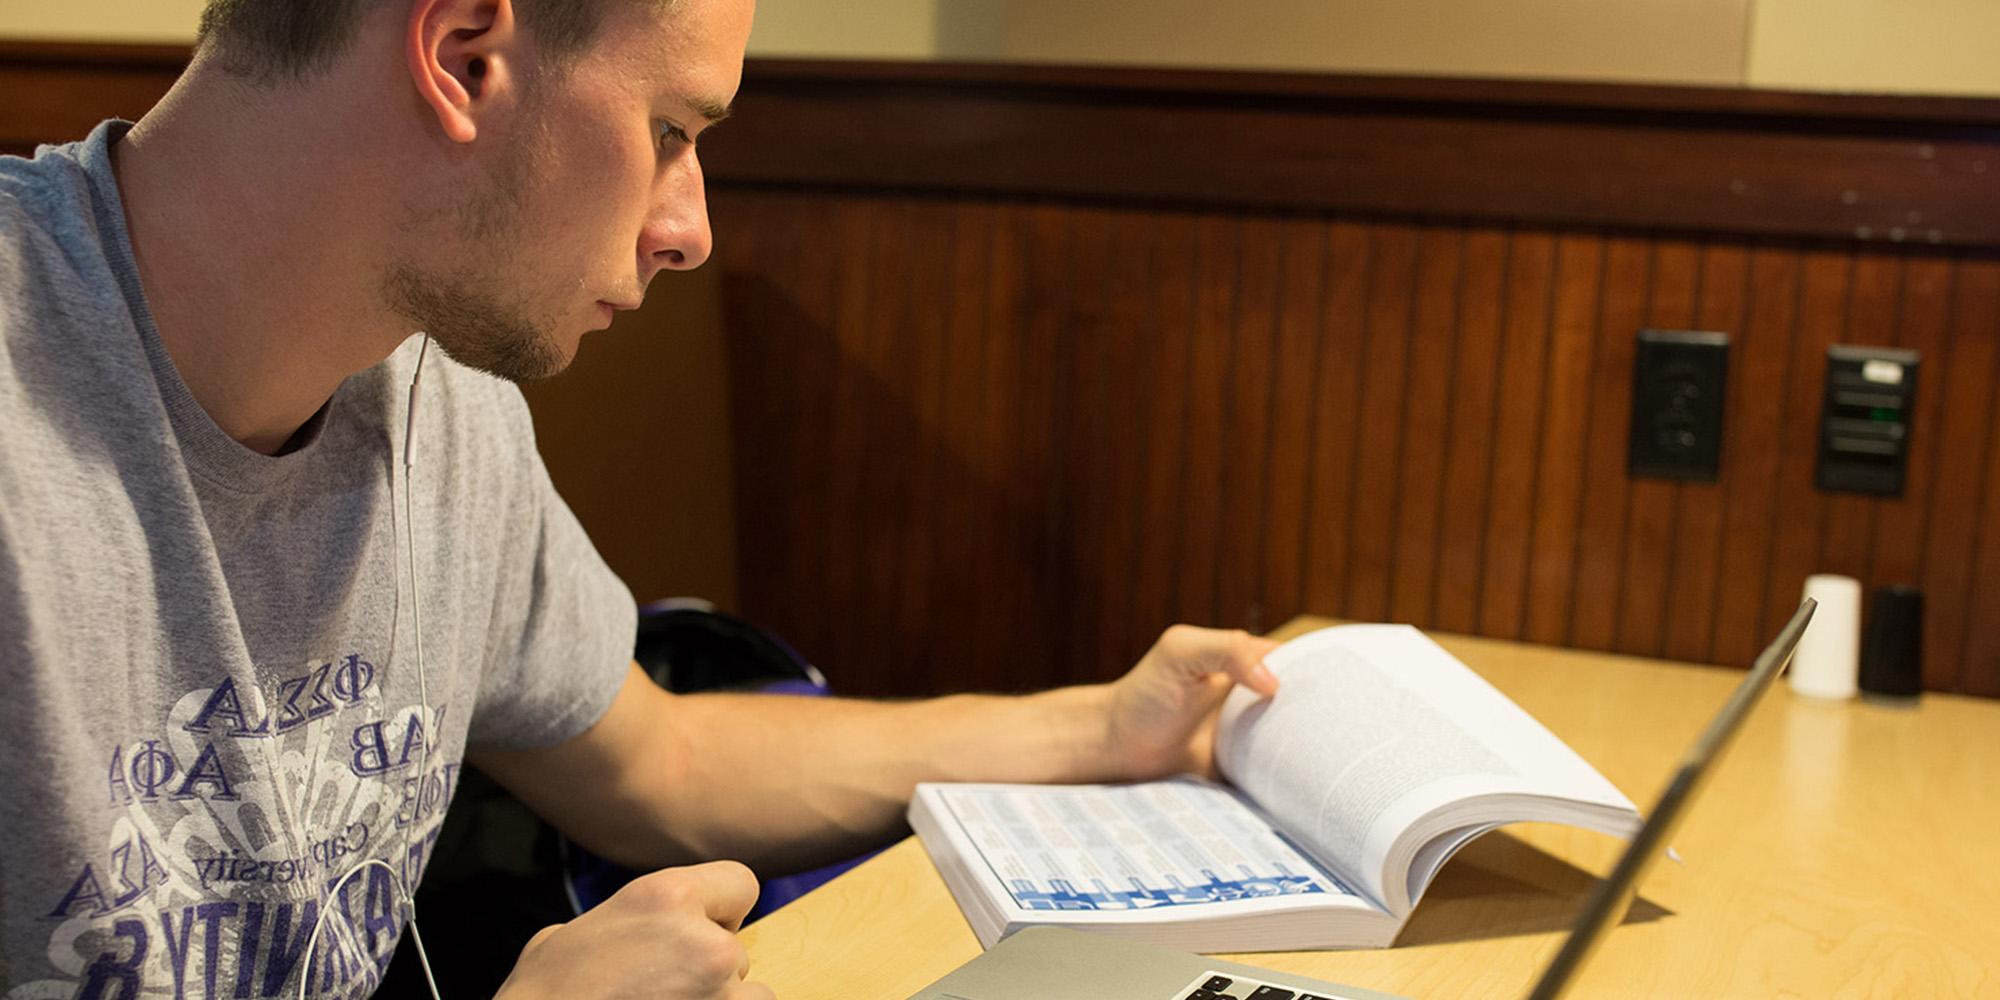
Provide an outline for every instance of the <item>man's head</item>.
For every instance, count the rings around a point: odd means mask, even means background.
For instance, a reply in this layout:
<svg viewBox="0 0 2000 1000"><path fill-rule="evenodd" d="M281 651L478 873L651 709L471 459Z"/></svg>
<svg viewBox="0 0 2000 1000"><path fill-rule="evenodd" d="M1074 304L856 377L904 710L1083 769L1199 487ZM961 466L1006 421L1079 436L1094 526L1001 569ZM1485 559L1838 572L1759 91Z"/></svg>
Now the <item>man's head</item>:
<svg viewBox="0 0 2000 1000"><path fill-rule="evenodd" d="M751 14L751 0L213 0L203 17L198 57L252 89L350 90L379 106L352 150L375 161L378 189L367 193L391 212L395 234L382 249L378 284L384 308L432 337L459 361L516 381L553 375L568 364L584 331L607 325L612 308L634 308L658 269L690 269L705 260L711 243L694 137L724 114L737 86Z"/></svg>

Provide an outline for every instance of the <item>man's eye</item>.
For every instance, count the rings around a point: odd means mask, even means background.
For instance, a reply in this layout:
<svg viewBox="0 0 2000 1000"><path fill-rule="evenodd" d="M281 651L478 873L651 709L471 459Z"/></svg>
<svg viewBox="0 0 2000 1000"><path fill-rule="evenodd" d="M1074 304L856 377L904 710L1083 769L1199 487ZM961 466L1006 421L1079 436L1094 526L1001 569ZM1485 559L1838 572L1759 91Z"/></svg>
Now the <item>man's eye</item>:
<svg viewBox="0 0 2000 1000"><path fill-rule="evenodd" d="M683 129L669 122L660 122L659 127L659 144L664 148L670 141L693 146L693 140Z"/></svg>

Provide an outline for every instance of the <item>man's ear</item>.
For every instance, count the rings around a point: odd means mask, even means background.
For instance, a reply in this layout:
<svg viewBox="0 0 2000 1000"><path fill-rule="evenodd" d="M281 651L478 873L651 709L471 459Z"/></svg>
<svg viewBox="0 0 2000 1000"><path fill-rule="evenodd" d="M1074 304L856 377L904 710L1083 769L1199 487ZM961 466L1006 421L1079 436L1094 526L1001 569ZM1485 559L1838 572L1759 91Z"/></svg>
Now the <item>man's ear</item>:
<svg viewBox="0 0 2000 1000"><path fill-rule="evenodd" d="M511 96L516 85L522 39L516 25L511 0L413 0L405 33L408 68L420 98L436 115L445 136L458 143L471 143L487 110L499 98Z"/></svg>

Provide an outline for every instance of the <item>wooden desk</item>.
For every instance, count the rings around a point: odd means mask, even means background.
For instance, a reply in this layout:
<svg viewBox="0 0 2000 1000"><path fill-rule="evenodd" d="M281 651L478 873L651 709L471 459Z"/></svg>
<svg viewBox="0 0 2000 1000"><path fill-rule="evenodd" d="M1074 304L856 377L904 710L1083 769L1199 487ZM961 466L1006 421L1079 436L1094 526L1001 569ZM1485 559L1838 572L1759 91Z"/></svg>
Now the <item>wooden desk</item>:
<svg viewBox="0 0 2000 1000"><path fill-rule="evenodd" d="M1756 712L1675 839L1685 865L1662 862L1650 873L1626 922L1612 931L1576 986L1584 997L2000 997L2000 702L1931 694L1914 710L1860 703L1820 704L1797 698L1781 682ZM1605 836L1548 825L1520 825L1489 835L1465 849L1436 880L1395 946L1384 950L1239 956L1244 961L1417 997L1519 996L1553 952L1595 876L1609 869L1623 842ZM773 986L781 1000L900 1000L979 952L977 942L919 843L912 838L745 931L754 977ZM1438 641L1532 713L1646 809L1678 756L1740 678L1741 672L1440 635ZM1289 636L1323 623L1302 618L1278 632Z"/></svg>

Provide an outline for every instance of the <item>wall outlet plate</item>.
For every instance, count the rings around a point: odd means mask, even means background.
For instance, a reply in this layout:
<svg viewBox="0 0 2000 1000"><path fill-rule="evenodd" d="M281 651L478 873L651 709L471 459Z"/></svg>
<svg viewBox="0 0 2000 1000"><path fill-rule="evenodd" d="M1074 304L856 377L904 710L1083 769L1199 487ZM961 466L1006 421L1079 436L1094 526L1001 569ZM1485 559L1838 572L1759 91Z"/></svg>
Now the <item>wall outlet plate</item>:
<svg viewBox="0 0 2000 1000"><path fill-rule="evenodd" d="M1908 350L1835 345L1828 352L1815 483L1822 490L1898 496L1903 492L1919 359L1918 352Z"/></svg>
<svg viewBox="0 0 2000 1000"><path fill-rule="evenodd" d="M1640 331L1634 366L1633 403L1628 446L1628 476L1714 482L1719 477L1729 341L1727 333L1649 329Z"/></svg>

